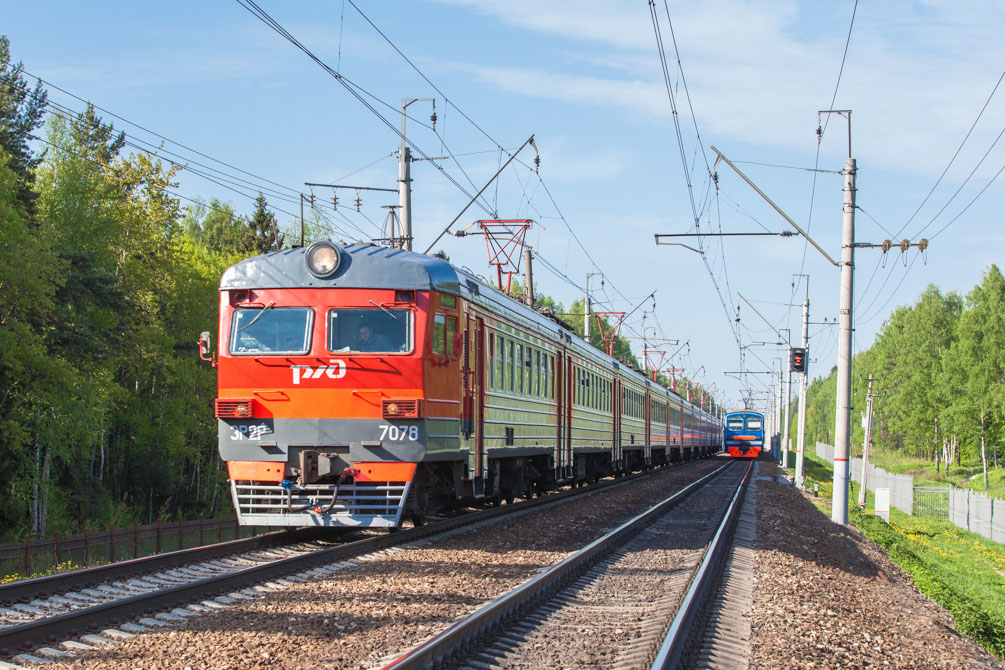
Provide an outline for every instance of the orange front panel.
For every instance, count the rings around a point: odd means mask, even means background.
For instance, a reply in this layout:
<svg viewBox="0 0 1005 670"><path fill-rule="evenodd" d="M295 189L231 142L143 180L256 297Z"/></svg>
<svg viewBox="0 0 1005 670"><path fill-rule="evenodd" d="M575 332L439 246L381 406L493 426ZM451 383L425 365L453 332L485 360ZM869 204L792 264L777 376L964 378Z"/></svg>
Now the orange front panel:
<svg viewBox="0 0 1005 670"><path fill-rule="evenodd" d="M416 467L416 463L389 462L385 463L356 463L352 467L360 472L355 478L356 481L391 482L404 482L411 481L414 475Z"/></svg>
<svg viewBox="0 0 1005 670"><path fill-rule="evenodd" d="M236 481L242 480L280 482L284 479L284 464L273 462L243 461L227 461L229 479Z"/></svg>
<svg viewBox="0 0 1005 670"><path fill-rule="evenodd" d="M256 397L254 418L324 418L328 417L351 418L382 418L382 400L388 397L387 393L379 389L307 388L290 387L282 391L247 388L220 388L220 397ZM420 388L394 389L395 397L421 398L423 394Z"/></svg>

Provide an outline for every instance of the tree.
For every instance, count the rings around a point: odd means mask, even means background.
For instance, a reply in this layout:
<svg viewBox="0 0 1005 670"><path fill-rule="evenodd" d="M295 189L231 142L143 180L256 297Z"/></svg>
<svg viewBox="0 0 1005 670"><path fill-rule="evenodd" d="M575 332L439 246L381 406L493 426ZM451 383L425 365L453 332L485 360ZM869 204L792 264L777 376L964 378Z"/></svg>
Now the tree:
<svg viewBox="0 0 1005 670"><path fill-rule="evenodd" d="M31 90L23 76L23 65L19 62L12 66L9 39L4 35L0 35L0 148L8 154L6 160L7 168L17 177L16 199L26 207L26 214L30 216L33 212L35 193L32 189L34 178L33 171L40 161L32 152L28 144L32 134L41 124L48 97L39 80Z"/></svg>
<svg viewBox="0 0 1005 670"><path fill-rule="evenodd" d="M265 196L260 192L256 200L256 208L248 225L250 234L249 251L254 254L263 254L282 249L283 236L279 231L275 214L269 210Z"/></svg>
<svg viewBox="0 0 1005 670"><path fill-rule="evenodd" d="M966 297L966 308L961 315L957 327L957 339L952 346L943 366L944 378L951 386L950 391L955 399L947 409L947 416L959 424L979 446L979 451L984 477L984 488L988 488L987 459L987 443L997 444L1005 426L1005 279L996 265L992 265L982 280Z"/></svg>

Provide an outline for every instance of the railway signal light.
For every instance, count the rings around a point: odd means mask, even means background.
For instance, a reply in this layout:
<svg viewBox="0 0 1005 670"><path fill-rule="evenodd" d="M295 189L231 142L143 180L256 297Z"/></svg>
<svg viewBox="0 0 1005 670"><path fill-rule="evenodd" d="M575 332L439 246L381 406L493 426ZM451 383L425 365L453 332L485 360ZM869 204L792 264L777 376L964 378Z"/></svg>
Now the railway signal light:
<svg viewBox="0 0 1005 670"><path fill-rule="evenodd" d="M806 372L806 348L790 348L790 370L797 372Z"/></svg>

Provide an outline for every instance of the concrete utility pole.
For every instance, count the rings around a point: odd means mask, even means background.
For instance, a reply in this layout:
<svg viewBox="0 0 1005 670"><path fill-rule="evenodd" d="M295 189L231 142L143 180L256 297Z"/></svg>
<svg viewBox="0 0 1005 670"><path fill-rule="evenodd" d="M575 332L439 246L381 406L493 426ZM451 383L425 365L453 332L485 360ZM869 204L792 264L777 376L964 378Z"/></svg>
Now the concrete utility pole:
<svg viewBox="0 0 1005 670"><path fill-rule="evenodd" d="M845 177L843 217L838 359L832 510L832 521L844 525L848 523L848 483L850 443L851 379L853 317L853 294L855 237L854 233L856 192L855 181L857 169L855 159L851 157L849 136L849 156L846 160L844 173Z"/></svg>
<svg viewBox="0 0 1005 670"><path fill-rule="evenodd" d="M774 434L776 438L776 443L779 447L778 452L774 454L776 461L781 462L782 454L780 449L781 431L781 403L783 390L782 381L782 373L780 368L778 375L777 383L774 394L776 399L773 410L773 414Z"/></svg>
<svg viewBox="0 0 1005 670"><path fill-rule="evenodd" d="M791 388L791 364L786 364L783 372L785 381L784 400L784 422L782 428L782 467L787 469L788 465L790 414ZM792 358L790 353L789 359ZM788 350L791 351L791 346Z"/></svg>
<svg viewBox="0 0 1005 670"><path fill-rule="evenodd" d="M399 211L401 231L404 250L412 251L412 240L411 189L410 167L412 160L411 154L406 139L406 111L408 106L416 102L432 102L433 108L431 119L434 131L436 122L435 99L431 98L403 98L401 110L401 143L398 156L399 162L399 176L398 180L399 194Z"/></svg>
<svg viewBox="0 0 1005 670"><path fill-rule="evenodd" d="M532 251L530 247L525 247L524 251L525 277L524 301L526 305L533 307L534 303L533 274L532 269Z"/></svg>
<svg viewBox="0 0 1005 670"><path fill-rule="evenodd" d="M800 374L800 385L798 426L796 459L795 482L797 486L804 487L804 459L806 414L808 366L809 362L808 345L809 306L808 291L809 278L807 274L806 279L806 296L803 303L803 316L801 345L805 352L803 360L803 369Z"/></svg>
<svg viewBox="0 0 1005 670"><path fill-rule="evenodd" d="M871 372L868 380L867 403L864 431L863 452L863 458L858 501L859 506L864 509L866 505L867 475L870 441L871 443L871 432L873 405L874 396L872 392L874 377Z"/></svg>

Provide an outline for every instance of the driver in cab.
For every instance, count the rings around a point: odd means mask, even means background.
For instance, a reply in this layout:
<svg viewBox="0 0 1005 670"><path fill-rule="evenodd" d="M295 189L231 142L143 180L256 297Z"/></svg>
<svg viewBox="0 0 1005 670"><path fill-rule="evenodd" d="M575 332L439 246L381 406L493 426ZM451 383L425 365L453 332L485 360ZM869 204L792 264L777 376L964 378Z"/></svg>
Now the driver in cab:
<svg viewBox="0 0 1005 670"><path fill-rule="evenodd" d="M368 322L361 322L358 328L358 333L353 350L360 352L387 352L392 351L392 346L388 338L383 334L379 332L375 332L372 327Z"/></svg>

